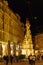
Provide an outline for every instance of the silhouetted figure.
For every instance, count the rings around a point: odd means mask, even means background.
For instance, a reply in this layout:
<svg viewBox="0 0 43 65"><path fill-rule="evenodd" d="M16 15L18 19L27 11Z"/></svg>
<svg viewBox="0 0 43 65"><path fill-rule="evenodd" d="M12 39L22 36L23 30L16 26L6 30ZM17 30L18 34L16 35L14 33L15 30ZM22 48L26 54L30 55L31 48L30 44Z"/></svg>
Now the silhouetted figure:
<svg viewBox="0 0 43 65"><path fill-rule="evenodd" d="M10 59L11 65L12 65L13 60L13 56L11 55L10 54Z"/></svg>
<svg viewBox="0 0 43 65"><path fill-rule="evenodd" d="M32 59L32 55L29 55L28 58L29 64L32 65L34 64L31 63L33 63Z"/></svg>
<svg viewBox="0 0 43 65"><path fill-rule="evenodd" d="M34 54L32 60L33 61L33 65L35 65L36 57Z"/></svg>
<svg viewBox="0 0 43 65"><path fill-rule="evenodd" d="M41 57L43 61L43 54Z"/></svg>
<svg viewBox="0 0 43 65"><path fill-rule="evenodd" d="M4 56L3 58L6 62L6 65L8 65L9 57L8 56Z"/></svg>

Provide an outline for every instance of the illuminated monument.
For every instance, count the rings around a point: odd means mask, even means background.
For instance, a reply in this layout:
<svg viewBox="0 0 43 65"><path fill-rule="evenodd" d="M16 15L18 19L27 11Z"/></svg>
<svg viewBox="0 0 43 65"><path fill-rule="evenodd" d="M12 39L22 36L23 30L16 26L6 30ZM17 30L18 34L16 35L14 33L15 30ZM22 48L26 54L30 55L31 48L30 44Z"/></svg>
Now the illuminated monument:
<svg viewBox="0 0 43 65"><path fill-rule="evenodd" d="M34 50L33 49L32 38L30 28L30 24L28 19L26 19L26 32L25 37L23 41L22 48L22 54L24 54L26 55L27 58L29 54L30 55L32 52L32 55Z"/></svg>

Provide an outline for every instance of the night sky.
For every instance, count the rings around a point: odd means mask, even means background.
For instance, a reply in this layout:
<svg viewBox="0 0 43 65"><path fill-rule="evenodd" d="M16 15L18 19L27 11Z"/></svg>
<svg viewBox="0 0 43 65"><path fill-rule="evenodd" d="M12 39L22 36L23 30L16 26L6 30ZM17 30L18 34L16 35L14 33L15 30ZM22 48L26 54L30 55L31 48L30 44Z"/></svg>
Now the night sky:
<svg viewBox="0 0 43 65"><path fill-rule="evenodd" d="M31 28L30 28L33 36L34 35L35 35L39 33L43 33L43 1L41 0L8 0L10 10L11 8L14 13L18 13L21 17L21 23L22 21L25 25L26 21L26 17L28 17L29 21L30 19ZM35 19L35 17L36 17L36 18Z"/></svg>

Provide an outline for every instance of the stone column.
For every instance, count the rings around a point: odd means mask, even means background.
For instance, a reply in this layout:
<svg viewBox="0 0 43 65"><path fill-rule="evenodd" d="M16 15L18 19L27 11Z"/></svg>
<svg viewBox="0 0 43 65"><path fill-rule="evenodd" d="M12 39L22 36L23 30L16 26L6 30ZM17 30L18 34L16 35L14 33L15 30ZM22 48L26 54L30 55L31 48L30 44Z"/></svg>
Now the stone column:
<svg viewBox="0 0 43 65"><path fill-rule="evenodd" d="M2 43L0 43L0 56L2 56Z"/></svg>
<svg viewBox="0 0 43 65"><path fill-rule="evenodd" d="M16 62L16 56L15 58L16 54L16 46L14 42L13 50L14 56L13 54L14 58L13 60Z"/></svg>
<svg viewBox="0 0 43 65"><path fill-rule="evenodd" d="M19 41L18 43L19 47L18 52L20 56L21 53L21 42Z"/></svg>
<svg viewBox="0 0 43 65"><path fill-rule="evenodd" d="M13 50L15 56L16 54L16 46L14 42L14 47Z"/></svg>
<svg viewBox="0 0 43 65"><path fill-rule="evenodd" d="M8 41L8 56L10 56L11 52L10 45L10 41Z"/></svg>

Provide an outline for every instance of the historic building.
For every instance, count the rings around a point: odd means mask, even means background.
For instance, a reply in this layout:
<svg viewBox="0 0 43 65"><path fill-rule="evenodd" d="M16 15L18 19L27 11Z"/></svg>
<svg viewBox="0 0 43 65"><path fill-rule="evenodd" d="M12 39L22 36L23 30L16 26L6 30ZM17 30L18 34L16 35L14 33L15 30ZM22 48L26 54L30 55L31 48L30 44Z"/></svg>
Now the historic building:
<svg viewBox="0 0 43 65"><path fill-rule="evenodd" d="M39 53L43 54L43 33L40 33L36 35L35 34L34 38L35 50L36 55L37 54L41 54Z"/></svg>
<svg viewBox="0 0 43 65"><path fill-rule="evenodd" d="M15 46L13 43L17 44L20 43L18 44L22 43L22 42L24 38L24 24L20 22L20 16L12 11L8 6L8 2L4 0L1 0L0 3L0 46L1 50L0 48L1 53L0 54L4 55L9 54L10 54L9 50L13 49L9 47ZM11 54L15 54L12 52L15 50L11 51ZM10 44L10 45L9 46L9 44ZM1 48L1 46L2 46L2 47Z"/></svg>

